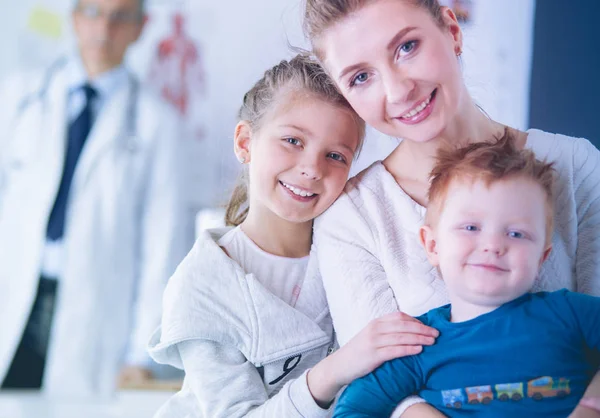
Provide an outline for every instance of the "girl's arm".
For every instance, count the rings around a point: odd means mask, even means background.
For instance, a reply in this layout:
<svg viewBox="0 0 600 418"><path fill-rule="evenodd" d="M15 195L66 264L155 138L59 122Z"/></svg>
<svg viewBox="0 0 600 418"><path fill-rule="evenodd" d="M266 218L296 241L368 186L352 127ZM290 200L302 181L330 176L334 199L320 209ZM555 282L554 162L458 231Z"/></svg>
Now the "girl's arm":
<svg viewBox="0 0 600 418"><path fill-rule="evenodd" d="M422 351L422 345L432 345L438 334L437 330L424 325L419 321L403 313L397 312L382 317L373 321L346 345L314 366L308 373L308 384L311 394L318 404L327 408L341 389L356 379L370 373L386 361L401 357L417 354Z"/></svg>
<svg viewBox="0 0 600 418"><path fill-rule="evenodd" d="M276 395L269 399L263 380L255 366L246 360L242 353L236 349L208 341L193 340L181 343L178 346L186 375L184 389L191 390L195 399L195 404L200 416L238 418L244 417L261 418L283 417L296 418L312 417L317 418L330 416L330 410L321 408L312 397L308 388L306 372L286 384ZM174 413L168 409L168 403L162 412L162 417L175 417Z"/></svg>
<svg viewBox="0 0 600 418"><path fill-rule="evenodd" d="M357 336L345 346L321 361L306 373L286 384L278 394L269 399L263 381L254 365L248 362L239 350L210 342L197 340L180 343L178 347L186 374L186 382L194 394L203 416L252 417L324 417L329 415L331 405L340 390L357 378L371 372L385 361L420 352L423 344L432 345L437 331L427 327L415 319L402 313L394 313L373 321Z"/></svg>
<svg viewBox="0 0 600 418"><path fill-rule="evenodd" d="M577 204L578 230L575 273L577 288L578 292L600 297L600 153L597 148L585 139L576 139L573 146L573 160L575 200Z"/></svg>

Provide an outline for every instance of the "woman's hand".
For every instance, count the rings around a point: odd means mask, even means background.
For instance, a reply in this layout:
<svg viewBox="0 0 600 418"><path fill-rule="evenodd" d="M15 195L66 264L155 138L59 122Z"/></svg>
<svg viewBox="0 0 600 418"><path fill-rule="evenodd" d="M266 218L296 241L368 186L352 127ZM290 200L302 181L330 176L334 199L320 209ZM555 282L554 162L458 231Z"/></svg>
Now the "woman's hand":
<svg viewBox="0 0 600 418"><path fill-rule="evenodd" d="M600 418L600 398L590 397L585 397L581 399L581 400L575 410L569 416L569 418Z"/></svg>
<svg viewBox="0 0 600 418"><path fill-rule="evenodd" d="M371 321L365 328L344 346L312 368L308 374L308 385L314 399L321 405L326 405L330 403L341 388L356 379L370 373L386 361L396 358L421 353L423 345L433 345L439 332L433 328L424 325L419 321L408 315L400 312L396 312Z"/></svg>
<svg viewBox="0 0 600 418"><path fill-rule="evenodd" d="M580 405L598 412L600 412L600 398L585 397L580 401L579 405Z"/></svg>
<svg viewBox="0 0 600 418"><path fill-rule="evenodd" d="M584 396L580 401L578 405L569 417L572 418L600 418L600 371L598 371L585 391Z"/></svg>
<svg viewBox="0 0 600 418"><path fill-rule="evenodd" d="M407 408L401 416L400 414L400 418L443 418L447 416L445 415L431 405L427 403L417 403ZM395 413L391 417L396 417Z"/></svg>

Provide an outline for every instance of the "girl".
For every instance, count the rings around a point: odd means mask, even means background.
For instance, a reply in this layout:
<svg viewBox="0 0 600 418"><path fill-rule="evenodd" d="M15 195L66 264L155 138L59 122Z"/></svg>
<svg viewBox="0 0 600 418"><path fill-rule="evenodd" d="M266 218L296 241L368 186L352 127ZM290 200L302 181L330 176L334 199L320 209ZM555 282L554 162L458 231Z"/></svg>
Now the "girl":
<svg viewBox="0 0 600 418"><path fill-rule="evenodd" d="M236 188L226 215L229 225L240 225L232 229L209 231L202 236L171 279L165 292L162 325L151 341L151 354L156 361L182 368L187 372L183 387L158 413L158 417L329 417L333 399L342 386L374 369L386 359L419 352L422 344L432 344L437 332L402 314L394 314L373 322L344 348L334 353L334 334L316 259L310 256L313 219L325 211L342 191L353 159L358 152L364 135L364 123L357 117L318 64L301 55L274 67L245 95L235 133L235 152L240 162L248 166L247 180Z"/></svg>
<svg viewBox="0 0 600 418"><path fill-rule="evenodd" d="M377 162L350 181L342 196L315 225L315 243L332 316L340 344L344 345L370 321L384 314L401 310L412 315L418 315L448 302L447 293L436 269L430 266L417 236L426 208L429 177L438 148L447 145L456 147L501 136L506 127L486 116L476 105L468 93L462 76L459 59L462 49L462 33L453 11L432 0L306 0L305 29L314 51L346 99L365 121L383 133L403 140L385 161ZM533 130L522 132L509 128L518 139L518 146L532 149L538 158L554 162L558 175L553 250L532 290L556 290L562 287L600 297L600 153L589 141Z"/></svg>

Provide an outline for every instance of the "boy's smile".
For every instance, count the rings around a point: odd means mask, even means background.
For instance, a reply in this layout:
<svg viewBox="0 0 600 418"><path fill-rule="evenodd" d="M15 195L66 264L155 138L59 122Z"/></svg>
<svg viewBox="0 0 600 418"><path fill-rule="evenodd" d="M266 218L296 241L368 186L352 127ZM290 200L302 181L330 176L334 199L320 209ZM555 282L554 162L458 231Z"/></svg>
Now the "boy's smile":
<svg viewBox="0 0 600 418"><path fill-rule="evenodd" d="M433 240L434 262L439 268L442 276L447 285L452 305L452 321L461 321L490 311L530 290L537 276L539 268L549 251L546 238L546 196L541 186L525 178L516 177L495 181L488 185L481 180L456 179L450 184L445 201L438 220L430 231Z"/></svg>

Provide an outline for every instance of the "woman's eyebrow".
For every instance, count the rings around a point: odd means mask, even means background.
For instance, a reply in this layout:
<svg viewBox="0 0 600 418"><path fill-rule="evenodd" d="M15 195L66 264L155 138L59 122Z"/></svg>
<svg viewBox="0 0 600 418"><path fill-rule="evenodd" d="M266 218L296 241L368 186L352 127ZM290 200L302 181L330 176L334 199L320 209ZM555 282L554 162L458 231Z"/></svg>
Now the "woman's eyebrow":
<svg viewBox="0 0 600 418"><path fill-rule="evenodd" d="M416 29L416 27L409 26L411 27L406 27L399 31L391 40L388 44L386 48L388 50L394 50L397 44L403 38L412 31ZM367 65L364 61L344 68L337 77L340 82L347 74Z"/></svg>

